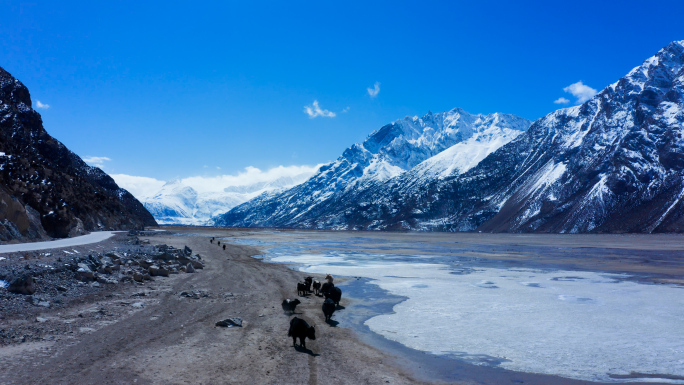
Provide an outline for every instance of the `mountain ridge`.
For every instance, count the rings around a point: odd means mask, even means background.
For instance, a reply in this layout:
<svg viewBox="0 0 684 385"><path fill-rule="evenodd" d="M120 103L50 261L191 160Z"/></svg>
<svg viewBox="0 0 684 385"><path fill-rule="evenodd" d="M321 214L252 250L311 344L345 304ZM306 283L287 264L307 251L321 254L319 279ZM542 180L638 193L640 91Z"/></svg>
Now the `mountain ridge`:
<svg viewBox="0 0 684 385"><path fill-rule="evenodd" d="M4 69L0 69L0 203L9 209L0 211L0 241L46 239L50 237L64 237L82 234L88 231L110 229L133 229L157 224L153 218L136 198L116 184L111 177L98 168L89 166L79 157L45 131L40 114L33 109L29 90Z"/></svg>
<svg viewBox="0 0 684 385"><path fill-rule="evenodd" d="M370 134L362 143L357 143L347 148L337 160L321 167L318 173L305 182L280 194L266 198L260 197L240 206L215 219L215 224L220 225L231 223L236 226L298 226L296 222L307 221L302 227L318 227L311 222L341 201L350 200L361 192L393 179L452 147L470 141L470 147L480 149L473 152L458 152L452 155L451 162L443 163L442 167L452 166L452 172L462 172L470 166L464 159L482 158L498 146L514 138L526 129L531 124L528 120L509 114L496 113L487 115L469 113L458 107L439 114L430 112L422 117L404 117L384 126ZM429 179L435 175L424 176ZM428 173L430 166L423 172Z"/></svg>
<svg viewBox="0 0 684 385"><path fill-rule="evenodd" d="M262 218L271 210L277 215L278 205L271 202L261 211L257 201L238 207L216 220L217 225L255 226L270 225L309 228L349 229L583 233L592 232L683 232L684 162L683 140L684 104L684 41L674 41L583 104L555 111L534 122L527 131L503 145L466 171L421 182L410 171L350 194L315 210L315 214L280 222Z"/></svg>

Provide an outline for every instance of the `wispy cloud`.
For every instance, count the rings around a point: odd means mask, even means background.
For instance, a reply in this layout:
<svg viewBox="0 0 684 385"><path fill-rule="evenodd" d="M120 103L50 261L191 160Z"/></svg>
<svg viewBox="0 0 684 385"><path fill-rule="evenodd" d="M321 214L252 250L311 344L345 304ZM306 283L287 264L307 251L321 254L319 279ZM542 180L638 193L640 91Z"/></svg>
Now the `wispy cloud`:
<svg viewBox="0 0 684 385"><path fill-rule="evenodd" d="M100 168L104 168L104 162L109 161L111 161L111 159L107 157L88 156L81 159L83 160L83 161L92 166L98 167Z"/></svg>
<svg viewBox="0 0 684 385"><path fill-rule="evenodd" d="M348 107L345 108L340 112L345 113L349 112L350 108L351 107L346 106Z"/></svg>
<svg viewBox="0 0 684 385"><path fill-rule="evenodd" d="M313 101L312 105L304 107L304 111L310 118L314 118L320 116L325 117L329 117L331 118L337 115L333 112L325 109L321 109L317 100Z"/></svg>
<svg viewBox="0 0 684 385"><path fill-rule="evenodd" d="M39 109L46 109L50 108L50 105L41 103L39 100L36 100L36 104L35 107Z"/></svg>
<svg viewBox="0 0 684 385"><path fill-rule="evenodd" d="M380 85L381 83L376 81L373 87L374 88L367 88L367 91L368 93L371 98L375 98L378 95L380 91Z"/></svg>
<svg viewBox="0 0 684 385"><path fill-rule="evenodd" d="M576 103L579 104L583 103L590 99L597 94L597 90L588 86L583 84L581 80L579 82L569 85L562 90L571 94L577 98Z"/></svg>
<svg viewBox="0 0 684 385"><path fill-rule="evenodd" d="M561 97L559 98L552 103L559 104L566 104L570 102L571 101L563 97Z"/></svg>

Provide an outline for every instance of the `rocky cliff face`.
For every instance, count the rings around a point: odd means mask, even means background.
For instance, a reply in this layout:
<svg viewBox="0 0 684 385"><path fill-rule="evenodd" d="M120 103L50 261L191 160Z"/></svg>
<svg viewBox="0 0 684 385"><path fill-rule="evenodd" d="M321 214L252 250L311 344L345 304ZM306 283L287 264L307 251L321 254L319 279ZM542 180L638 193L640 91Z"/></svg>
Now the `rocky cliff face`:
<svg viewBox="0 0 684 385"><path fill-rule="evenodd" d="M127 191L118 187L112 178L98 168L88 166L76 155L44 130L40 115L33 110L29 90L21 83L0 67L0 208L0 241L17 240L32 240L50 237L67 237L93 230L106 229L129 229L156 224L155 220L143 206Z"/></svg>
<svg viewBox="0 0 684 385"><path fill-rule="evenodd" d="M221 218L218 224L243 226L282 225L296 227L351 229L414 229L453 231L544 232L572 233L587 232L683 232L684 226L684 41L675 41L582 105L556 111L538 120L524 133L487 155L473 167L426 178L424 172L433 176L443 162L439 157L448 157L448 149L424 161L410 170L365 188L355 188L325 204L312 207L307 214L281 221L282 205L291 205L294 195L290 193L269 199L255 200L234 209Z"/></svg>

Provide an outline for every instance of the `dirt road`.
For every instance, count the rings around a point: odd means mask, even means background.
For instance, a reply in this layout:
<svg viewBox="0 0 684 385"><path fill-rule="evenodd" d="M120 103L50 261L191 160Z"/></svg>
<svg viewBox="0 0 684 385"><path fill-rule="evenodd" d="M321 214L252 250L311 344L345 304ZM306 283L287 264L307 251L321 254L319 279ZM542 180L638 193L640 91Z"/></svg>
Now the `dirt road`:
<svg viewBox="0 0 684 385"><path fill-rule="evenodd" d="M0 384L108 383L211 384L235 383L240 384L314 384L321 383L340 384L421 383L401 368L401 363L374 348L358 342L351 330L327 325L320 308L323 299L312 296L303 297L295 315L316 326L316 341L307 341L307 350L293 347L287 332L291 316L284 314L280 305L283 298L295 298L296 284L304 276L281 265L263 263L250 257L259 251L250 247L229 245L225 251L203 237L179 237L159 234L150 238L153 244L163 243L177 247L188 246L203 257L207 267L195 274L178 274L143 285L124 285L116 292L84 302L82 306L40 314L51 323L81 323L81 327L64 336L56 335L41 341L8 346L0 349ZM241 317L244 321L243 327L225 328L215 326L215 322L230 317ZM197 299L178 296L181 291L203 290L208 296ZM31 315L26 322L35 322Z"/></svg>

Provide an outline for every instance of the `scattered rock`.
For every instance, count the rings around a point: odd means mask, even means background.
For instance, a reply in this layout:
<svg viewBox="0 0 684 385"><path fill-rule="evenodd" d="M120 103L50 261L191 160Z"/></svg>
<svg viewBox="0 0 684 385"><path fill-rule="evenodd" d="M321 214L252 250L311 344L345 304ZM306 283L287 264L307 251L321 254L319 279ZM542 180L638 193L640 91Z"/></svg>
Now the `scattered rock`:
<svg viewBox="0 0 684 385"><path fill-rule="evenodd" d="M191 263L188 263L185 269L187 273L195 273L195 269Z"/></svg>
<svg viewBox="0 0 684 385"><path fill-rule="evenodd" d="M49 308L50 306L50 302L41 298L35 297L31 297L30 296L31 300L30 302L35 306L39 306Z"/></svg>
<svg viewBox="0 0 684 385"><path fill-rule="evenodd" d="M34 279L31 275L25 274L20 276L13 279L8 287L8 291L15 293L27 295L32 295L36 290Z"/></svg>
<svg viewBox="0 0 684 385"><path fill-rule="evenodd" d="M136 302L131 305L131 306L135 308L142 308L146 305L142 302Z"/></svg>
<svg viewBox="0 0 684 385"><path fill-rule="evenodd" d="M148 269L149 274L152 276L161 276L168 277L169 275L169 270L165 268L160 267L156 265L151 265Z"/></svg>
<svg viewBox="0 0 684 385"><path fill-rule="evenodd" d="M243 322L241 318L237 317L231 317L233 318L228 318L224 320L220 321L219 321L215 324L216 326L227 327L242 327Z"/></svg>
<svg viewBox="0 0 684 385"><path fill-rule="evenodd" d="M208 291L204 290L194 290L192 291L184 291L179 294L182 297L197 299L209 297L209 295Z"/></svg>
<svg viewBox="0 0 684 385"><path fill-rule="evenodd" d="M78 263L78 267L76 271L76 278L82 281L91 281L95 279L95 276L93 272L87 264L83 263Z"/></svg>
<svg viewBox="0 0 684 385"><path fill-rule="evenodd" d="M47 322L48 320L48 319L41 317L37 317L36 320L36 322L41 323Z"/></svg>

